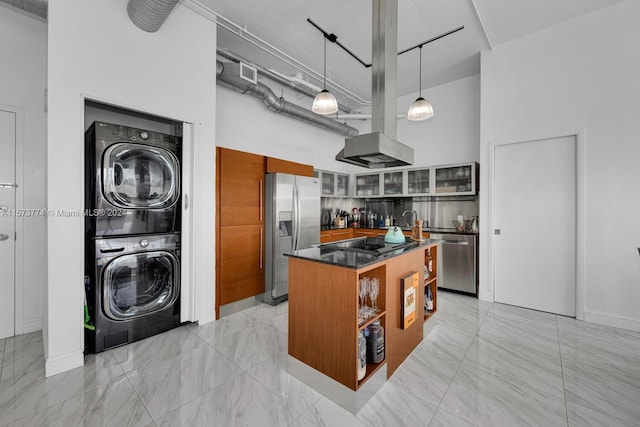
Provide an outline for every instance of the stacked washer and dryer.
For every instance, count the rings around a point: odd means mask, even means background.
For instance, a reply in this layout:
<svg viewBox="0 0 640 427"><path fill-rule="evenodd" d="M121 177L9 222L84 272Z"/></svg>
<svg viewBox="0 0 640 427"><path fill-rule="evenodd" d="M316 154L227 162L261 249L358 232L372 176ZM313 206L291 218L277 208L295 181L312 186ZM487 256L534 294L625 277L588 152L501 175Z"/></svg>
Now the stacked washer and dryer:
<svg viewBox="0 0 640 427"><path fill-rule="evenodd" d="M95 121L85 133L85 237L86 269L85 288L90 323L95 329L85 328L85 353L95 353L152 336L180 325L180 263L181 187L180 183L181 137Z"/></svg>

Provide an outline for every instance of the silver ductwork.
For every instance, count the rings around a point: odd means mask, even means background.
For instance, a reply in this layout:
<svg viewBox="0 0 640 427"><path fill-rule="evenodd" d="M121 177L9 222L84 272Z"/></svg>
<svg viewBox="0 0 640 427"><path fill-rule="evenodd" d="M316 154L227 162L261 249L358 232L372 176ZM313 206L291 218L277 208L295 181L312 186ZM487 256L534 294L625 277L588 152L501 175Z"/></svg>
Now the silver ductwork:
<svg viewBox="0 0 640 427"><path fill-rule="evenodd" d="M252 64L258 71L260 75L265 77L280 84L291 88L298 92L307 96L313 99L321 89L319 88L315 90L310 87L299 84L283 75L277 72L260 66L256 64ZM233 62L240 62L251 63L247 59L231 51L218 49L216 54ZM339 110L349 114L353 112L351 108L338 104Z"/></svg>
<svg viewBox="0 0 640 427"><path fill-rule="evenodd" d="M397 131L397 66L398 0L373 0L372 15L372 129L371 133L345 139L345 148L336 155L336 160L368 168L380 168L411 165L414 160L414 149L395 140Z"/></svg>
<svg viewBox="0 0 640 427"><path fill-rule="evenodd" d="M127 13L132 22L139 28L148 32L156 32L163 25L167 18L176 6L179 0L129 0L127 7Z"/></svg>
<svg viewBox="0 0 640 427"><path fill-rule="evenodd" d="M40 17L47 20L48 0L0 0L1 2L9 5L15 8L23 11Z"/></svg>
<svg viewBox="0 0 640 427"><path fill-rule="evenodd" d="M267 86L259 82L255 83L251 83L241 76L240 67L240 63L223 63L217 60L217 82L222 85L243 94L248 94L253 96L260 100L271 110L280 114L291 117L340 134L351 137L360 134L357 129L348 125L321 115L316 114L309 110L280 98Z"/></svg>

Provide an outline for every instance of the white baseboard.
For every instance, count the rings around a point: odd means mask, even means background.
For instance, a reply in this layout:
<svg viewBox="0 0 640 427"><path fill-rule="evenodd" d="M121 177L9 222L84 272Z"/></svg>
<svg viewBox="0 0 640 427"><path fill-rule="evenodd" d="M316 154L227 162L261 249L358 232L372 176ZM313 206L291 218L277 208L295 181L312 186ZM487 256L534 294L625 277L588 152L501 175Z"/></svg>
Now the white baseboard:
<svg viewBox="0 0 640 427"><path fill-rule="evenodd" d="M23 324L23 333L25 334L41 330L42 328L42 317L36 317L28 319L24 319Z"/></svg>
<svg viewBox="0 0 640 427"><path fill-rule="evenodd" d="M593 323L625 329L633 331L640 332L640 320L630 319L608 314L589 312L585 310L584 313L584 321L587 322Z"/></svg>
<svg viewBox="0 0 640 427"><path fill-rule="evenodd" d="M84 355L82 350L78 350L70 353L54 357L49 357L45 359L45 376L48 377L73 369L84 365Z"/></svg>
<svg viewBox="0 0 640 427"><path fill-rule="evenodd" d="M478 295L478 299L482 301L493 302L494 302L494 293L492 292L479 292Z"/></svg>
<svg viewBox="0 0 640 427"><path fill-rule="evenodd" d="M212 322L216 320L215 314L215 310L208 310L201 312L199 316L197 321L199 325L203 325Z"/></svg>

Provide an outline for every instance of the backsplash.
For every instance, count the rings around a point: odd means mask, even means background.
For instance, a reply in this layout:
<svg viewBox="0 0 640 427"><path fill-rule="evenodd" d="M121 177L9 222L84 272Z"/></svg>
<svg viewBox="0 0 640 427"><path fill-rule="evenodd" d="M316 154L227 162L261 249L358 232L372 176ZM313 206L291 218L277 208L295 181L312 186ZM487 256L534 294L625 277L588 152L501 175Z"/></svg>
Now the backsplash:
<svg viewBox="0 0 640 427"><path fill-rule="evenodd" d="M444 197L418 197L412 198L406 197L361 199L363 198L343 198L325 197L321 198L322 217L326 218L339 211L346 211L350 213L353 208L366 208L367 215L371 213L385 217L389 215L396 219L396 224L400 226L412 225L412 211L416 211L418 219L421 219L431 227L440 227L453 228L452 220L457 219L458 215L463 215L465 219L471 219L479 213L478 197L474 196L461 196L457 197L448 196ZM404 211L410 211L403 216Z"/></svg>

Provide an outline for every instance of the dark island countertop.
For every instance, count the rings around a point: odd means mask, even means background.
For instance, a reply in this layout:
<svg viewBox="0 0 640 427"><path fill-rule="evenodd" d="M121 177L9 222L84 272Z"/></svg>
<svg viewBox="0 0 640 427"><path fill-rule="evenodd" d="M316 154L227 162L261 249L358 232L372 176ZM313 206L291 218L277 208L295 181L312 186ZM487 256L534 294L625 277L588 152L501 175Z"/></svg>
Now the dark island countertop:
<svg viewBox="0 0 640 427"><path fill-rule="evenodd" d="M438 244L440 240L427 238L419 242L406 238L404 244L387 244L382 253L376 254L361 252L348 248L354 242L372 238L361 237L358 238L323 244L315 247L300 250L285 254L286 256L313 261L343 267L357 269L419 249L424 248Z"/></svg>

